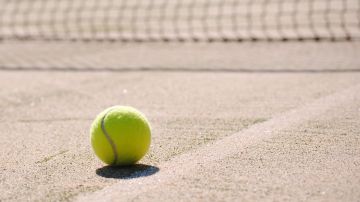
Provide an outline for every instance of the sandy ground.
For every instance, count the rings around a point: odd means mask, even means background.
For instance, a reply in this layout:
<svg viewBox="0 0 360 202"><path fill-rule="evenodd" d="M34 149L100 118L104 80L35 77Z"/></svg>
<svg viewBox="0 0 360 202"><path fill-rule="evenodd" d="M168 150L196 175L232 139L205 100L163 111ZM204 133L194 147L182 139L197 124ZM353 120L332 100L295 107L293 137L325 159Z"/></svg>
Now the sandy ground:
<svg viewBox="0 0 360 202"><path fill-rule="evenodd" d="M0 197L1 201L133 200L150 201L165 200L188 201L211 201L259 200L300 201L306 200L323 201L356 201L360 196L359 122L360 106L360 62L357 56L360 51L360 43L312 43L226 44L199 45L119 44L51 44L33 43L16 44L9 42L0 45L0 126L3 132L0 136L1 152ZM94 155L89 144L89 127L96 114L105 108L117 104L133 106L144 112L152 123L153 133L150 153L136 166L124 168L105 167Z"/></svg>
<svg viewBox="0 0 360 202"><path fill-rule="evenodd" d="M299 42L266 42L252 43L246 42L240 43L131 43L91 42L87 43L73 42L30 42L4 41L0 47L0 59L1 69L14 70L52 71L56 70L67 71L120 71L124 72L133 71L166 71L177 72L181 71L194 72L271 72L353 72L359 71L360 42L313 42L309 41Z"/></svg>
<svg viewBox="0 0 360 202"><path fill-rule="evenodd" d="M358 122L360 93L359 95L360 84L354 87L317 100L309 104L278 115L269 120L197 149L190 153L181 155L159 167L163 170L159 175L154 175L143 180L135 180L131 182L122 182L80 199L80 201L106 201L118 199L144 201L168 200L195 201L203 200L208 201L235 201L240 200L250 201L259 200L274 201L278 200L315 201L335 201L342 200L355 202L358 198L359 180L358 176L359 148L358 128L354 127ZM346 120L339 120L339 108L341 108L341 113ZM345 132L343 128L347 131L350 126L351 132ZM343 108L344 104L350 107ZM333 121L339 122L332 125Z"/></svg>

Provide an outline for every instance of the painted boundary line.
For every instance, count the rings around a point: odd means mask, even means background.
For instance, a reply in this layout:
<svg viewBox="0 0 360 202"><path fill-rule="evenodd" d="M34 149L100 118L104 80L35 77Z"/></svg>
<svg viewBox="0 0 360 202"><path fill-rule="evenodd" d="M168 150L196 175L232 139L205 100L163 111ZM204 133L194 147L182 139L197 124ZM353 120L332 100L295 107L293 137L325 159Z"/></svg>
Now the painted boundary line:
<svg viewBox="0 0 360 202"><path fill-rule="evenodd" d="M126 201L135 197L140 194L151 190L171 181L181 180L182 176L186 176L190 172L194 170L199 170L206 165L233 155L239 153L247 147L265 139L273 137L280 131L300 124L315 118L318 116L335 107L340 107L352 102L357 99L360 99L360 84L354 86L327 96L318 99L310 103L300 107L278 115L268 121L258 124L229 136L214 142L178 156L169 161L159 165L160 171L156 174L147 177L128 180L122 180L111 186L87 195L80 195L76 201Z"/></svg>

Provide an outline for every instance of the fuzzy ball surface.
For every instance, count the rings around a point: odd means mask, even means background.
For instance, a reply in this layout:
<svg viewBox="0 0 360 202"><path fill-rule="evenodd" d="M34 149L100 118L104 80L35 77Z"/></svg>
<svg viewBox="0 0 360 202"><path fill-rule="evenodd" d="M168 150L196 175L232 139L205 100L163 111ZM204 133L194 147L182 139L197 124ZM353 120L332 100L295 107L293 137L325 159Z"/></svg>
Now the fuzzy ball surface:
<svg viewBox="0 0 360 202"><path fill-rule="evenodd" d="M151 140L151 131L149 122L142 113L134 108L127 106L114 106L105 110L98 115L93 122L90 130L92 147L97 157L105 163L109 165L120 166L124 166L134 164L142 158L146 154L149 149Z"/></svg>

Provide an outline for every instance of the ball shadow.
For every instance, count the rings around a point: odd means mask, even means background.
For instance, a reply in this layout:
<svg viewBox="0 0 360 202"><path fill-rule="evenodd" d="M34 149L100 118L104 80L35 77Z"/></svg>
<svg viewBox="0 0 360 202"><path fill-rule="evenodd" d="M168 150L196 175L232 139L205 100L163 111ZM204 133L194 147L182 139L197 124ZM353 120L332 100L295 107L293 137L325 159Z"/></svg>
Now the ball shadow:
<svg viewBox="0 0 360 202"><path fill-rule="evenodd" d="M102 177L108 178L121 179L132 179L136 178L145 177L152 175L158 172L159 168L154 166L142 164L136 164L134 165L121 167L109 166L105 166L96 170L96 174Z"/></svg>

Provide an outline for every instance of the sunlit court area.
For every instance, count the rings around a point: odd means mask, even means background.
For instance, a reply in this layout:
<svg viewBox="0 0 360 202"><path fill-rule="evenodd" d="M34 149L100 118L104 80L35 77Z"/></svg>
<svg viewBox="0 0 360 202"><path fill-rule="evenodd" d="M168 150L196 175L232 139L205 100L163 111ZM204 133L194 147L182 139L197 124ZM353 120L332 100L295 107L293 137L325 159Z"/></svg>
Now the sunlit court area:
<svg viewBox="0 0 360 202"><path fill-rule="evenodd" d="M360 0L86 0L0 0L0 179L0 201L350 201L360 200Z"/></svg>

